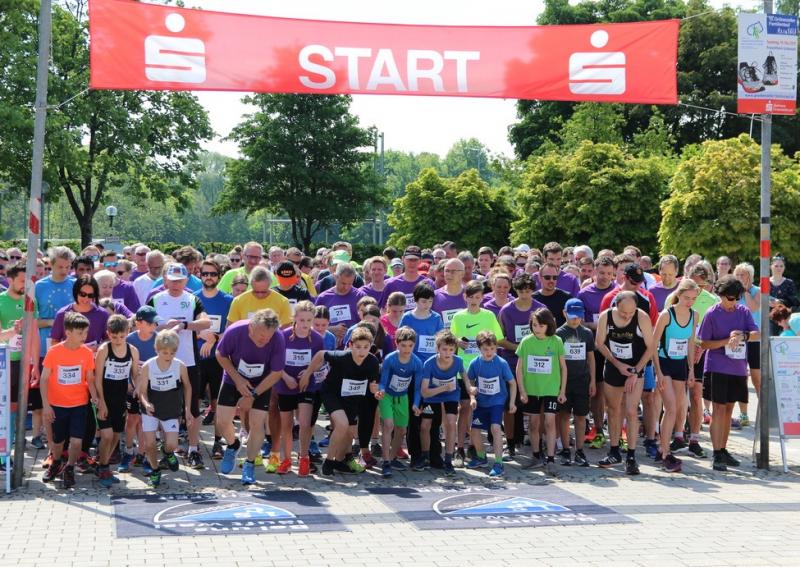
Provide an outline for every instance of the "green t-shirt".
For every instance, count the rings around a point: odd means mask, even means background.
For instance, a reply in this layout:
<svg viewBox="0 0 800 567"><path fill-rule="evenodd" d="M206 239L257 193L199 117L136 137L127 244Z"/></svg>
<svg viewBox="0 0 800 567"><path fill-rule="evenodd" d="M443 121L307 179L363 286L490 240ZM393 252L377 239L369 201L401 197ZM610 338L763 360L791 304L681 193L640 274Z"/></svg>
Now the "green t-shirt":
<svg viewBox="0 0 800 567"><path fill-rule="evenodd" d="M24 295L17 300L12 299L6 291L0 294L0 329L7 330L12 327L15 322L24 317ZM9 358L13 361L19 361L21 358L21 335L15 335L7 340L11 350Z"/></svg>
<svg viewBox="0 0 800 567"><path fill-rule="evenodd" d="M475 314L470 313L467 309L458 312L453 317L450 330L460 341L463 338L468 339L469 345L467 349L458 348L458 354L463 360L465 369L469 367L470 362L481 354L474 339L480 331L490 331L494 333L498 341L504 339L503 331L495 315L491 311L481 308L479 312Z"/></svg>
<svg viewBox="0 0 800 567"><path fill-rule="evenodd" d="M523 383L526 393L530 396L540 397L545 396L558 396L560 392L561 378L560 357L565 354L562 338L555 335L540 340L532 334L523 338L516 351L519 361L522 365Z"/></svg>
<svg viewBox="0 0 800 567"><path fill-rule="evenodd" d="M244 266L230 270L224 274L218 285L218 289L224 293L231 294L232 290L232 283L235 277L240 274L246 274Z"/></svg>

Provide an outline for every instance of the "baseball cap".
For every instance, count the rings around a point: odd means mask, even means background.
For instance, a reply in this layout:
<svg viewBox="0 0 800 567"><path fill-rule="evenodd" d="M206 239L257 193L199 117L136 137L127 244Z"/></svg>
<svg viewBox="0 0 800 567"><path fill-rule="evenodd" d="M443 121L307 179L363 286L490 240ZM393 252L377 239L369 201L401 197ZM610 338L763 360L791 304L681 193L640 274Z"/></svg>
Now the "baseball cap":
<svg viewBox="0 0 800 567"><path fill-rule="evenodd" d="M390 263L390 267L403 267L403 261L398 258L393 258Z"/></svg>
<svg viewBox="0 0 800 567"><path fill-rule="evenodd" d="M795 313L790 316L789 321L789 325L790 329L800 336L800 313Z"/></svg>
<svg viewBox="0 0 800 567"><path fill-rule="evenodd" d="M274 272L280 286L289 287L298 283L299 279L294 264L290 261L282 261Z"/></svg>
<svg viewBox="0 0 800 567"><path fill-rule="evenodd" d="M583 318L585 315L585 311L584 304L581 299L573 298L567 301L565 305L565 310L568 318Z"/></svg>
<svg viewBox="0 0 800 567"><path fill-rule="evenodd" d="M407 246L403 254L403 257L412 257L421 258L421 249L417 246Z"/></svg>
<svg viewBox="0 0 800 567"><path fill-rule="evenodd" d="M644 280L644 274L643 270L639 266L635 264L631 264L625 268L624 275L629 278L632 282L637 283L642 283Z"/></svg>
<svg viewBox="0 0 800 567"><path fill-rule="evenodd" d="M333 253L331 263L332 265L336 265L340 263L347 263L350 261L350 257L349 253L345 250L338 250Z"/></svg>
<svg viewBox="0 0 800 567"><path fill-rule="evenodd" d="M139 308L135 315L135 320L140 321L144 321L150 324L158 323L160 319L155 308L151 306L146 305Z"/></svg>
<svg viewBox="0 0 800 567"><path fill-rule="evenodd" d="M525 244L520 244L516 248L512 249L516 252L523 252L527 253L531 251L529 245Z"/></svg>
<svg viewBox="0 0 800 567"><path fill-rule="evenodd" d="M183 279L188 279L189 274L187 269L184 265L179 263L176 263L171 265L168 269L166 274L165 279L172 281L175 281Z"/></svg>
<svg viewBox="0 0 800 567"><path fill-rule="evenodd" d="M427 261L430 262L434 261L434 257L433 254L428 252L429 253L422 253L421 257L423 261Z"/></svg>

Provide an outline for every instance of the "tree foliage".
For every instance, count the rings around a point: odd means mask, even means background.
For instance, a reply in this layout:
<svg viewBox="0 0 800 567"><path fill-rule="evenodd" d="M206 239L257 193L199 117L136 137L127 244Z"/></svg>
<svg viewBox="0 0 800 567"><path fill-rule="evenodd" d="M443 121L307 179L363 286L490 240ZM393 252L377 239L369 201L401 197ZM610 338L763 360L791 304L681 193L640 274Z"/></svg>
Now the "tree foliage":
<svg viewBox="0 0 800 567"><path fill-rule="evenodd" d="M626 244L634 243L647 252L656 248L656 228L660 220L659 202L665 196L671 170L670 161L659 157L637 157L627 153L615 145L585 141L573 152L552 151L542 156L531 157L523 177L522 185L515 195L516 207L521 216L511 226L511 241L516 244L525 242L532 246L553 240L567 244L585 243L596 249L607 247L620 251Z"/></svg>
<svg viewBox="0 0 800 567"><path fill-rule="evenodd" d="M480 246L487 245L499 247L507 243L510 222L514 216L508 205L506 191L491 188L479 175L476 169L465 171L455 178L442 178L432 167L421 172L418 179L407 186L405 195L395 200L392 212L389 216L389 223L396 231L389 237L389 243L400 248L412 244L427 246L447 240L455 240L459 246L476 252Z"/></svg>
<svg viewBox="0 0 800 567"><path fill-rule="evenodd" d="M346 226L369 215L384 199L373 170L373 154L365 151L373 146L374 130L360 127L357 118L349 112L350 96L260 94L244 98L245 102L255 105L258 111L246 117L232 132L230 137L238 142L243 157L230 163L228 182L214 209L217 214L242 209L250 213L263 210L273 213L285 212L291 221L292 239L307 250L319 230L334 223Z"/></svg>
<svg viewBox="0 0 800 567"><path fill-rule="evenodd" d="M696 252L707 257L727 255L746 260L753 260L758 257L760 185L760 147L748 136L742 135L737 138L709 142L687 149L671 182L671 195L662 205L662 219L658 235L661 252L683 256ZM800 156L787 157L776 144L771 148L772 166L772 230L773 248L791 258L800 257L800 226L796 220L800 204Z"/></svg>

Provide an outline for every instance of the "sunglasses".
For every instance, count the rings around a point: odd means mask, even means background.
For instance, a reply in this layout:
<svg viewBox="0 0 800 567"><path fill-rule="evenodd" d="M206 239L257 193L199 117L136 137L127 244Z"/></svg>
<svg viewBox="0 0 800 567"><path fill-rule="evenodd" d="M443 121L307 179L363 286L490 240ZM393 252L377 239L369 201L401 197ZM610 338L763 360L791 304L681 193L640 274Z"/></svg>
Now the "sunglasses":
<svg viewBox="0 0 800 567"><path fill-rule="evenodd" d="M739 300L740 299L738 296L734 296L724 295L726 296L722 296L729 301L730 301L734 302Z"/></svg>
<svg viewBox="0 0 800 567"><path fill-rule="evenodd" d="M218 277L220 273L216 272L212 272L204 271L200 273L201 277Z"/></svg>
<svg viewBox="0 0 800 567"><path fill-rule="evenodd" d="M558 276L550 275L542 275L541 278L545 280L552 281L554 281L558 279Z"/></svg>
<svg viewBox="0 0 800 567"><path fill-rule="evenodd" d="M21 260L22 258L22 256L18 256L14 255L9 257L10 260Z"/></svg>
<svg viewBox="0 0 800 567"><path fill-rule="evenodd" d="M88 293L81 291L79 291L78 294L79 297L86 298L94 299L97 296L93 293Z"/></svg>
<svg viewBox="0 0 800 567"><path fill-rule="evenodd" d="M127 272L123 270L119 271L116 271L116 273L118 276L122 276Z"/></svg>
<svg viewBox="0 0 800 567"><path fill-rule="evenodd" d="M137 256L146 256L146 253L144 252L138 252L134 254Z"/></svg>
<svg viewBox="0 0 800 567"><path fill-rule="evenodd" d="M237 263L241 262L241 258L235 257L234 257L229 258L229 259L231 263Z"/></svg>
<svg viewBox="0 0 800 567"><path fill-rule="evenodd" d="M524 263L516 263L516 266L520 268L524 268L526 265L526 263L522 262Z"/></svg>

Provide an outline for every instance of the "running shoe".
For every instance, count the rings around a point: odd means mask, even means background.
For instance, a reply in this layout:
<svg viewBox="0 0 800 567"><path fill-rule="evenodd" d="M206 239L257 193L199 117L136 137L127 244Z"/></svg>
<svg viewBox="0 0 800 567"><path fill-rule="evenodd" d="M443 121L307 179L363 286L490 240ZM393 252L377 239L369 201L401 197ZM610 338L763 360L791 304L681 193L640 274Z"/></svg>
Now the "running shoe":
<svg viewBox="0 0 800 567"><path fill-rule="evenodd" d="M145 459L142 465L142 473L144 476L148 476L152 474L154 471L150 464L148 459Z"/></svg>
<svg viewBox="0 0 800 567"><path fill-rule="evenodd" d="M409 468L408 467L407 465L396 458L391 461L391 465L393 470L401 471L405 471Z"/></svg>
<svg viewBox="0 0 800 567"><path fill-rule="evenodd" d="M36 435L38 436L34 436L31 440L31 446L36 449L39 450L43 449L45 445L40 435Z"/></svg>
<svg viewBox="0 0 800 567"><path fill-rule="evenodd" d="M778 77L778 68L776 59L771 51L770 51L768 56L765 58L764 68L763 85L772 86L778 85L779 80Z"/></svg>
<svg viewBox="0 0 800 567"><path fill-rule="evenodd" d="M502 461L505 462L509 462L513 461L513 457L509 448L505 448L502 454Z"/></svg>
<svg viewBox="0 0 800 567"><path fill-rule="evenodd" d="M627 441L627 439L623 437L620 437L619 441L619 445L620 451L627 451L628 446Z"/></svg>
<svg viewBox="0 0 800 567"><path fill-rule="evenodd" d="M220 466L220 472L223 474L230 474L234 469L239 449L232 449L229 445L224 451L223 457Z"/></svg>
<svg viewBox="0 0 800 567"><path fill-rule="evenodd" d="M324 459L322 466L322 475L327 476L331 476L334 474L335 466L334 461L330 459Z"/></svg>
<svg viewBox="0 0 800 567"><path fill-rule="evenodd" d="M133 462L133 466L138 467L142 466L146 459L144 455L140 453L139 453L135 455Z"/></svg>
<svg viewBox="0 0 800 567"><path fill-rule="evenodd" d="M601 449L605 444L606 439L604 433L599 433L590 441L589 446L593 449Z"/></svg>
<svg viewBox="0 0 800 567"><path fill-rule="evenodd" d="M409 455L403 447L399 447L396 458L405 460L409 459Z"/></svg>
<svg viewBox="0 0 800 567"><path fill-rule="evenodd" d="M463 448L458 448L455 453L453 459L452 463L454 467L459 468L464 468L465 462L465 454Z"/></svg>
<svg viewBox="0 0 800 567"><path fill-rule="evenodd" d="M456 472L452 462L444 462L443 465L443 469L445 476L446 476L450 477L455 476Z"/></svg>
<svg viewBox="0 0 800 567"><path fill-rule="evenodd" d="M595 427L592 427L585 435L584 439L585 443L590 443L594 440L597 435L597 431Z"/></svg>
<svg viewBox="0 0 800 567"><path fill-rule="evenodd" d="M560 461L561 466L571 466L572 463L571 452L569 448L565 448L559 453Z"/></svg>
<svg viewBox="0 0 800 567"><path fill-rule="evenodd" d="M329 446L330 440L330 436L329 436L324 439L320 441L319 440L318 446L321 447L325 448Z"/></svg>
<svg viewBox="0 0 800 567"><path fill-rule="evenodd" d="M179 462L177 456L173 453L171 453L164 458L166 462L167 467L170 471L175 472L179 470Z"/></svg>
<svg viewBox="0 0 800 567"><path fill-rule="evenodd" d="M349 473L358 474L363 473L367 469L360 464L351 456L344 464L347 468Z"/></svg>
<svg viewBox="0 0 800 567"><path fill-rule="evenodd" d="M382 451L382 447L380 443L375 442L371 444L370 451L373 456L377 458L382 458L383 454Z"/></svg>
<svg viewBox="0 0 800 567"><path fill-rule="evenodd" d="M630 458L626 460L625 471L627 475L631 475L631 476L640 474L639 466L635 459Z"/></svg>
<svg viewBox="0 0 800 567"><path fill-rule="evenodd" d="M373 467L378 465L377 459L372 455L370 451L366 451L362 453L360 458L360 462L365 469L369 469Z"/></svg>
<svg viewBox="0 0 800 567"><path fill-rule="evenodd" d="M241 483L243 485L248 485L256 483L255 476L255 463L246 461L243 466L242 470Z"/></svg>
<svg viewBox="0 0 800 567"><path fill-rule="evenodd" d="M742 424L741 424L740 420L739 420L735 418L731 418L731 429L734 430L741 430L742 428Z"/></svg>
<svg viewBox="0 0 800 567"><path fill-rule="evenodd" d="M42 463L43 470L44 469L46 469L50 467L54 459L52 452L46 456Z"/></svg>
<svg viewBox="0 0 800 567"><path fill-rule="evenodd" d="M495 462L490 471L489 472L489 477L496 478L504 476L505 473L503 464Z"/></svg>
<svg viewBox="0 0 800 567"><path fill-rule="evenodd" d="M727 471L727 466L725 462L724 455L720 454L714 455L713 462L713 470L722 472Z"/></svg>
<svg viewBox="0 0 800 567"><path fill-rule="evenodd" d="M424 471L429 468L429 461L423 458L419 458L416 462L412 464L412 469L417 472Z"/></svg>
<svg viewBox="0 0 800 567"><path fill-rule="evenodd" d="M317 462L321 462L322 458L322 454L319 448L319 446L315 440L311 440L309 448L309 456L311 460Z"/></svg>
<svg viewBox="0 0 800 567"><path fill-rule="evenodd" d="M757 93L765 90L762 79L758 74L759 70L756 63L749 64L746 62L741 62L739 65L738 82L746 93Z"/></svg>
<svg viewBox="0 0 800 567"><path fill-rule="evenodd" d="M123 453L120 464L118 465L117 470L118 473L126 473L130 472L130 468L134 457L132 454L127 453Z"/></svg>
<svg viewBox="0 0 800 567"><path fill-rule="evenodd" d="M488 459L484 456L483 458L475 456L465 465L467 469L475 469L484 467L488 466Z"/></svg>
<svg viewBox="0 0 800 567"><path fill-rule="evenodd" d="M259 452L255 457L254 462L255 466L258 467L263 466L264 460L263 462L263 458ZM243 458L239 460L239 468L243 468L244 462L248 459L244 458Z"/></svg>
<svg viewBox="0 0 800 567"><path fill-rule="evenodd" d="M264 465L265 471L268 473L276 473L280 464L280 460L277 454L270 454L268 459Z"/></svg>
<svg viewBox="0 0 800 567"><path fill-rule="evenodd" d="M645 451L646 455L651 458L655 458L658 453L658 445L656 441L652 439L647 439L644 441Z"/></svg>
<svg viewBox="0 0 800 567"><path fill-rule="evenodd" d="M62 487L66 489L73 487L76 483L75 478L75 467L71 465L66 465L63 469L63 471L61 475L62 479Z"/></svg>
<svg viewBox="0 0 800 567"><path fill-rule="evenodd" d="M607 456L598 462L598 466L602 468L609 468L621 463L622 461L621 456L610 453Z"/></svg>
<svg viewBox="0 0 800 567"><path fill-rule="evenodd" d="M211 455L212 460L221 460L224 456L224 449L221 443L216 440L212 446Z"/></svg>
<svg viewBox="0 0 800 567"><path fill-rule="evenodd" d="M654 462L658 464L663 462L664 461L662 452L660 451L658 451L654 459Z"/></svg>
<svg viewBox="0 0 800 567"><path fill-rule="evenodd" d="M471 444L467 449L466 453L465 462L467 458L471 459L477 456L477 452L475 448ZM463 454L463 450L462 448L462 452Z"/></svg>
<svg viewBox="0 0 800 567"><path fill-rule="evenodd" d="M742 427L746 427L750 425L751 425L748 415L743 413L744 414L740 414L739 419L740 424Z"/></svg>
<svg viewBox="0 0 800 567"><path fill-rule="evenodd" d="M541 456L531 455L530 461L522 466L523 469L529 469L540 468L544 466L545 460Z"/></svg>
<svg viewBox="0 0 800 567"><path fill-rule="evenodd" d="M688 446L684 438L680 437L676 437L671 441L670 446L670 451L674 453L680 452L686 450Z"/></svg>
<svg viewBox="0 0 800 567"><path fill-rule="evenodd" d="M50 465L45 471L42 478L43 482L51 482L55 480L63 471L64 466L64 462L59 459L58 461L53 461Z"/></svg>
<svg viewBox="0 0 800 567"><path fill-rule="evenodd" d="M166 456L164 456L159 460L158 465L159 470L167 470L169 467Z"/></svg>
<svg viewBox="0 0 800 567"><path fill-rule="evenodd" d="M269 440L265 439L262 444L261 450L260 452L263 458L264 457L268 457L271 451L271 443Z"/></svg>
<svg viewBox="0 0 800 567"><path fill-rule="evenodd" d="M388 461L384 461L382 464L382 474L383 478L391 478L393 473L392 474L392 470L391 463Z"/></svg>
<svg viewBox="0 0 800 567"><path fill-rule="evenodd" d="M94 474L96 471L96 461L86 453L82 452L75 466L81 474Z"/></svg>
<svg viewBox="0 0 800 567"><path fill-rule="evenodd" d="M693 456L697 458L706 458L706 454L704 450L696 440L694 441L690 441L688 447L688 452Z"/></svg>
<svg viewBox="0 0 800 567"><path fill-rule="evenodd" d="M547 460L545 464L545 471L547 475L552 476L554 477L558 475L558 472L555 461L553 461Z"/></svg>
<svg viewBox="0 0 800 567"><path fill-rule="evenodd" d="M202 425L207 426L213 424L215 419L215 413L213 410L209 410L206 414L204 418L203 417Z"/></svg>
<svg viewBox="0 0 800 567"><path fill-rule="evenodd" d="M703 414L703 424L708 425L711 423L712 419L712 415L708 409L704 409Z"/></svg>
<svg viewBox="0 0 800 567"><path fill-rule="evenodd" d="M155 488L160 485L161 477L161 471L157 470L149 473L149 482L151 487Z"/></svg>
<svg viewBox="0 0 800 567"><path fill-rule="evenodd" d="M574 462L576 466L583 467L590 467L589 463L582 449L578 449L575 453Z"/></svg>
<svg viewBox="0 0 800 567"><path fill-rule="evenodd" d="M114 485L113 479L113 475L109 468L104 468L99 471L99 484L105 488L110 488Z"/></svg>
<svg viewBox="0 0 800 567"><path fill-rule="evenodd" d="M310 472L311 465L309 457L300 457L298 464L298 476L305 477L309 476Z"/></svg>
<svg viewBox="0 0 800 567"><path fill-rule="evenodd" d="M662 467L666 472L674 473L681 472L682 466L682 461L670 453L663 461Z"/></svg>
<svg viewBox="0 0 800 567"><path fill-rule="evenodd" d="M741 465L741 462L730 454L727 449L722 449L722 456L724 461L727 466L738 467Z"/></svg>
<svg viewBox="0 0 800 567"><path fill-rule="evenodd" d="M291 459L285 459L281 461L276 471L277 474L284 475L291 472L292 464ZM245 462L245 467L247 464Z"/></svg>
<svg viewBox="0 0 800 567"><path fill-rule="evenodd" d="M188 460L188 465L189 467L197 470L201 470L205 468L201 454L197 451L193 451L189 453Z"/></svg>

